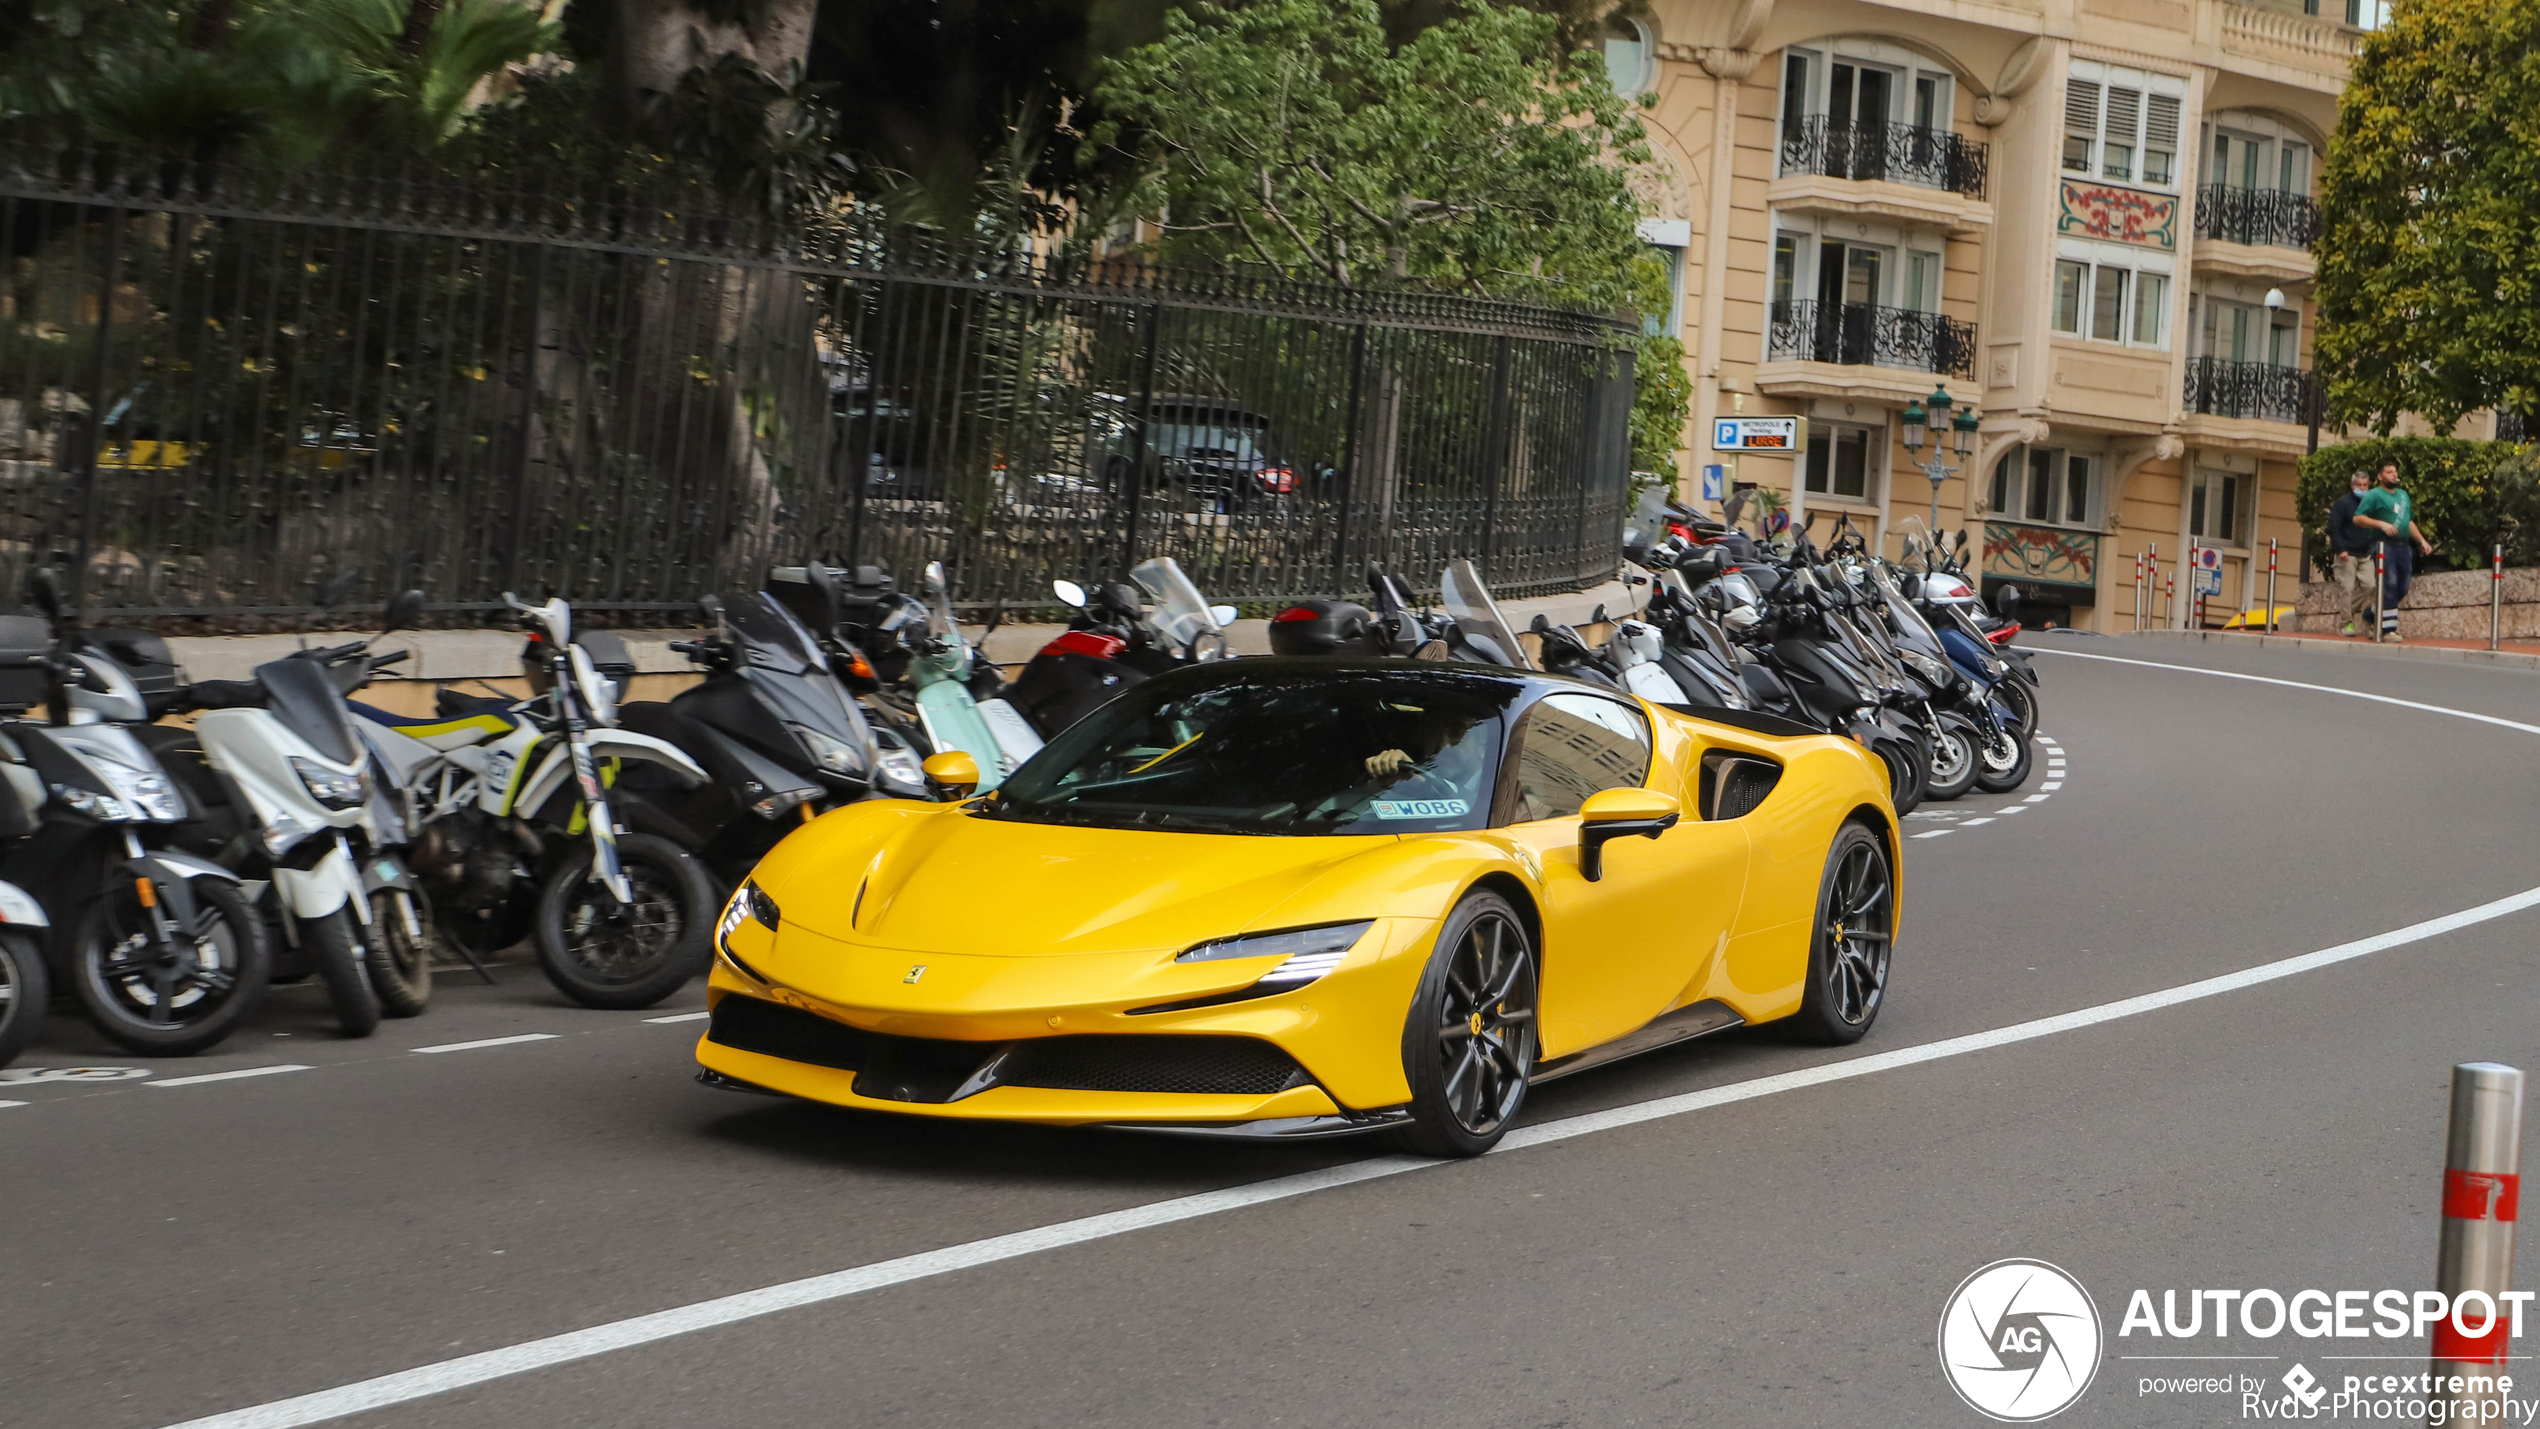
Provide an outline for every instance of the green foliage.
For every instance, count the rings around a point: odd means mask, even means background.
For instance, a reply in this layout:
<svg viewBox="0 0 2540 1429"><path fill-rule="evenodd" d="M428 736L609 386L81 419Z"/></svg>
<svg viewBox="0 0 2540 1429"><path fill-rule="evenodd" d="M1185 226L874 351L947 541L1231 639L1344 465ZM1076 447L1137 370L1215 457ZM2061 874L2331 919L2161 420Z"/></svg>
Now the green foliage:
<svg viewBox="0 0 2540 1429"><path fill-rule="evenodd" d="M1673 337L1649 336L1640 340L1635 367L1636 388L1631 416L1632 466L1635 471L1657 473L1672 482L1677 476L1676 459L1692 395L1692 385L1685 369L1683 343Z"/></svg>
<svg viewBox="0 0 2540 1429"><path fill-rule="evenodd" d="M2503 540L2509 565L2540 565L2540 496L2533 493L2534 451L2516 444L2441 438L2375 438L2325 448L2301 461L2297 503L2306 545L2323 572L2330 554L2325 535L2326 512L2348 489L2349 475L2359 468L2371 476L2387 456L2401 462L2402 483L2413 497L2415 522L2445 564L2461 569L2485 567L2494 542Z"/></svg>
<svg viewBox="0 0 2540 1429"><path fill-rule="evenodd" d="M2540 40L2540 0L2416 0L2396 8L2389 26L2365 37L2321 172L2319 367L2327 380L2332 415L2389 432L2401 412L2415 411L2445 432L2470 410L2540 411L2540 203Z"/></svg>

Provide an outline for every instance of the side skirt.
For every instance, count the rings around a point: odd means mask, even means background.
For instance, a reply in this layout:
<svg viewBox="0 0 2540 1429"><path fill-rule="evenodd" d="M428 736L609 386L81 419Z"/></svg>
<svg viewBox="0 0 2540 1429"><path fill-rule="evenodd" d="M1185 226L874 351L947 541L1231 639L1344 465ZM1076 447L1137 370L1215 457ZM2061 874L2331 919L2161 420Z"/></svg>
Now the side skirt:
<svg viewBox="0 0 2540 1429"><path fill-rule="evenodd" d="M1537 1085L1574 1073L1745 1024L1742 1016L1719 1000L1706 1000L1662 1015L1639 1029L1614 1040L1536 1065L1530 1080Z"/></svg>

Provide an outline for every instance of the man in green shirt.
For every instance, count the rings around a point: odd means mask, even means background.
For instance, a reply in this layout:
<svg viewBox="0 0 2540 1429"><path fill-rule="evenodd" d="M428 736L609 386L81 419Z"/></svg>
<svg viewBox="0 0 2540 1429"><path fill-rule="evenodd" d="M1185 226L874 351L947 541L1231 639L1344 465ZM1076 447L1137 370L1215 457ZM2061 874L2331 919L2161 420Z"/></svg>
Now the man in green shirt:
<svg viewBox="0 0 2540 1429"><path fill-rule="evenodd" d="M2364 495L2352 520L2359 532L2385 545L2381 639L2397 642L2397 611L2412 582L2413 558L2419 552L2431 554L2431 546L2414 522L2411 496L2400 484L2400 468L2396 458L2386 458L2379 464L2376 488Z"/></svg>

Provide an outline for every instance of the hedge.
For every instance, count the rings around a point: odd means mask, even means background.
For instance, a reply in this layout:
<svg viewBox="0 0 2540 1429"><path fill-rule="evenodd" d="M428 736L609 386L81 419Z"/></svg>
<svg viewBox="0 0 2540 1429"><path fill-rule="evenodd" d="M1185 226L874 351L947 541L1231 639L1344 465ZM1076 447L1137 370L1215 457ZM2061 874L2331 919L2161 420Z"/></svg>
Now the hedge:
<svg viewBox="0 0 2540 1429"><path fill-rule="evenodd" d="M2326 574L2333 554L2324 534L2328 508L2348 489L2349 474L2359 468L2372 475L2385 457L2395 457L2401 465L2402 484L2412 494L2416 525L2436 549L2425 569L2486 567L2493 543L2504 541L2509 565L2540 565L2540 519L2535 519L2534 480L2540 466L2531 450L2515 443L2422 437L2394 437L2363 440L2324 448L2300 461L2297 503L2306 549L2319 573Z"/></svg>

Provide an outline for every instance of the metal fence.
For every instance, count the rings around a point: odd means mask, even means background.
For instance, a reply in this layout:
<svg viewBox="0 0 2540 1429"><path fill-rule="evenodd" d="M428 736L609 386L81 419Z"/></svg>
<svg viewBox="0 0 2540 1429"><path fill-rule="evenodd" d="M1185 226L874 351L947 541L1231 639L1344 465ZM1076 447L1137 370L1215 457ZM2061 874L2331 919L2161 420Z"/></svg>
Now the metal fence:
<svg viewBox="0 0 2540 1429"><path fill-rule="evenodd" d="M1988 146L1942 129L1820 115L1788 117L1781 139L1780 166L1782 173L1802 173L1865 181L1887 181L1949 191L1974 199L1985 198L1989 163Z"/></svg>
<svg viewBox="0 0 2540 1429"><path fill-rule="evenodd" d="M812 224L754 225L694 193L589 195L411 177L299 176L18 155L0 169L0 582L15 591L29 562L64 561L79 572L92 607L127 615L272 615L299 608L314 576L351 566L365 595L420 584L445 609L549 592L632 616L754 581L770 561L874 561L909 579L926 560L945 561L961 601L1045 604L1051 578L1099 576L1172 554L1215 599L1264 601L1361 588L1364 565L1384 560L1424 584L1448 558L1471 555L1507 590L1573 587L1611 573L1627 483L1632 327L1600 317L1484 301L1054 260L894 231L857 211Z"/></svg>
<svg viewBox="0 0 2540 1429"><path fill-rule="evenodd" d="M2208 184L2196 189L2196 235L2198 239L2227 241L2241 244L2310 249L2318 236L2317 206L2308 196L2292 192Z"/></svg>
<svg viewBox="0 0 2540 1429"><path fill-rule="evenodd" d="M1855 366L1868 365L1971 377L1974 370L1975 326L1934 313L1874 305L1800 299L1776 301L1770 304L1767 361L1805 360Z"/></svg>
<svg viewBox="0 0 2540 1429"><path fill-rule="evenodd" d="M2208 357L2195 357L2187 365L2183 399L2186 412L2296 424L2307 423L2320 408L2321 393L2314 375L2307 370L2261 362L2232 361Z"/></svg>

